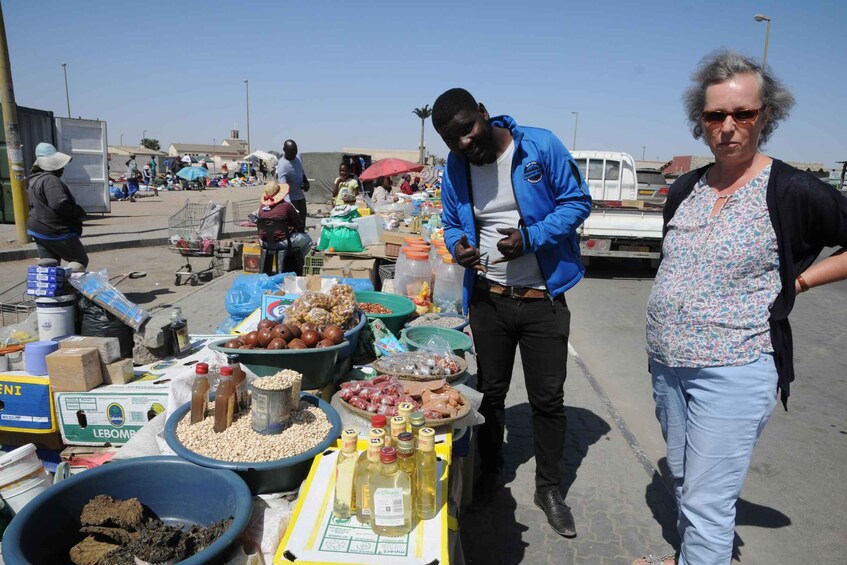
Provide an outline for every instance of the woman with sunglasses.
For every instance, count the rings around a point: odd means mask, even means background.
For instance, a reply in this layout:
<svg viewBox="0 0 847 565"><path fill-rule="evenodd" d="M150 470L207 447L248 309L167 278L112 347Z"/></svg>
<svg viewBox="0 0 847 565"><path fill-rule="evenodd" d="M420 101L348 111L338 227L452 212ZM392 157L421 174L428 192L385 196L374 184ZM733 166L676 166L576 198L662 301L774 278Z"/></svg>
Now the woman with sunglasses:
<svg viewBox="0 0 847 565"><path fill-rule="evenodd" d="M648 301L646 341L657 416L667 445L667 461L674 483L681 546L676 555L636 560L636 564L730 564L734 537L735 507L757 441L775 405L778 391L786 408L790 382L794 379L791 329L787 320L797 295L818 286L847 278L847 201L838 191L814 177L760 152L763 145L795 103L792 94L769 72L752 59L723 49L706 57L692 77L694 85L683 96L694 138L703 138L714 155L715 163L686 174L672 185L664 211L663 257ZM812 265L825 246L843 247L824 260Z"/></svg>

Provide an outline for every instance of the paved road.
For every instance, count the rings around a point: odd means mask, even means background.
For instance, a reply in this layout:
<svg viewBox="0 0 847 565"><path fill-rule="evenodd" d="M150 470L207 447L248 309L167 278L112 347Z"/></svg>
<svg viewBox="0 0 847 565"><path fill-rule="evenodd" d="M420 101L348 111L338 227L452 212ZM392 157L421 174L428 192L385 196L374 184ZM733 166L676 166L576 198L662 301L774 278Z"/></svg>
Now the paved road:
<svg viewBox="0 0 847 565"><path fill-rule="evenodd" d="M799 298L791 318L794 334L797 375L787 413L778 405L756 450L738 508L736 554L744 564L792 564L808 562L844 563L844 548L847 541L847 529L843 517L847 509L845 481L847 417L847 336L842 329L847 310L847 281L815 289ZM597 380L650 462L658 468L665 448L655 419L644 350L644 315L653 273L629 262L607 263L597 262L590 267L588 277L567 295L573 314L571 343L592 376Z"/></svg>

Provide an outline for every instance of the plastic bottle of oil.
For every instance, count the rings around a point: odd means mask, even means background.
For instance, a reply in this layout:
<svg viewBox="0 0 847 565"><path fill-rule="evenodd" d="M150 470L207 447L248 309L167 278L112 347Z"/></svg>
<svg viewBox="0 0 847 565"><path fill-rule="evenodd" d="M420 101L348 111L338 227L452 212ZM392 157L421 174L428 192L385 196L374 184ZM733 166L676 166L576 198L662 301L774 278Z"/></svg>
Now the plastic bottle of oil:
<svg viewBox="0 0 847 565"><path fill-rule="evenodd" d="M436 500L437 476L437 461L434 449L434 441L435 431L431 428L422 428L419 434L415 465L416 471L415 493L414 497L417 516L422 520L432 519L437 513Z"/></svg>
<svg viewBox="0 0 847 565"><path fill-rule="evenodd" d="M406 432L406 419L402 416L396 416L391 418L390 423L390 433L392 442L392 446L396 448L399 434Z"/></svg>
<svg viewBox="0 0 847 565"><path fill-rule="evenodd" d="M354 429L350 428L342 431L341 440L341 450L338 455L336 466L336 477L335 494L332 513L335 517L341 519L346 519L351 517L355 511L354 478L357 460L357 448L358 432Z"/></svg>
<svg viewBox="0 0 847 565"><path fill-rule="evenodd" d="M356 500L356 518L362 524L369 524L371 517L370 506L369 483L370 476L380 472L380 451L384 446L385 430L378 429L371 429L371 434L367 450L364 454L364 462L361 457L357 463L355 474L354 484ZM374 432L380 432L375 435Z"/></svg>
<svg viewBox="0 0 847 565"><path fill-rule="evenodd" d="M385 415L379 414L374 414L371 418L371 428L377 428L381 429L385 432L384 441L384 447L388 447L392 445L391 444L390 430L388 426L388 421Z"/></svg>
<svg viewBox="0 0 847 565"><path fill-rule="evenodd" d="M418 443L420 430L425 427L425 417L423 411L416 411L411 414L410 426L410 430L414 436L415 440L415 446L417 449Z"/></svg>
<svg viewBox="0 0 847 565"><path fill-rule="evenodd" d="M398 468L409 476L410 484L414 487L415 483L415 468L416 464L415 449L415 442L413 434L409 432L403 432L398 437L398 444L397 448L398 456ZM413 489L413 503L414 501L414 488Z"/></svg>
<svg viewBox="0 0 847 565"><path fill-rule="evenodd" d="M191 418L190 422L193 424L201 422L205 419L208 408L210 387L208 379L209 366L205 363L197 363L195 366L195 378L192 386L191 397Z"/></svg>
<svg viewBox="0 0 847 565"><path fill-rule="evenodd" d="M406 422L406 431L411 431L410 427L411 421L411 415L414 410L414 405L408 402L404 402L399 404L398 409L398 416L402 416Z"/></svg>
<svg viewBox="0 0 847 565"><path fill-rule="evenodd" d="M233 371L234 384L236 392L235 414L240 414L246 412L249 407L249 397L246 374L241 365L239 354L228 354L227 357L228 366L232 367Z"/></svg>
<svg viewBox="0 0 847 565"><path fill-rule="evenodd" d="M215 394L214 421L214 432L221 433L231 426L234 412L235 402L235 390L232 367L224 366L220 370L220 379Z"/></svg>
<svg viewBox="0 0 847 565"><path fill-rule="evenodd" d="M392 447L384 448L380 452L381 467L379 473L371 476L369 480L371 519L371 528L377 535L386 536L400 536L410 533L412 526L412 512L411 485L407 474L399 471L397 464L397 450Z"/></svg>

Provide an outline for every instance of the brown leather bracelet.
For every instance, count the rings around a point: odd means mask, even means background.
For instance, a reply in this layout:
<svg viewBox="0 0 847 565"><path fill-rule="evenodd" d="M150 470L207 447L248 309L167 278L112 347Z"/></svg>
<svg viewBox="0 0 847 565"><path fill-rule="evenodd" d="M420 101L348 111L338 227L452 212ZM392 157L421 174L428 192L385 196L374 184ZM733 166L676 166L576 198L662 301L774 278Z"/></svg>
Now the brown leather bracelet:
<svg viewBox="0 0 847 565"><path fill-rule="evenodd" d="M796 279L800 287L801 291L801 293L810 290L810 286L808 284L804 279L802 275L798 275Z"/></svg>

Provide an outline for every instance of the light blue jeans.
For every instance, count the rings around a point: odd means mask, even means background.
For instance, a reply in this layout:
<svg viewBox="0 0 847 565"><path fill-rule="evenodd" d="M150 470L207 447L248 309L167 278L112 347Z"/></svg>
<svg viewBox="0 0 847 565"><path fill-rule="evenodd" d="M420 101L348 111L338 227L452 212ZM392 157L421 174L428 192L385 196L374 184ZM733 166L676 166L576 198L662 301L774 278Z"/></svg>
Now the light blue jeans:
<svg viewBox="0 0 847 565"><path fill-rule="evenodd" d="M681 542L679 565L721 565L730 563L734 538L736 505L751 459L753 449L771 414L777 399L777 374L772 354L762 354L756 362L741 366L694 368L669 367L651 359L650 363L656 412L667 446L667 462L674 481L675 496L679 513L677 526Z"/></svg>

